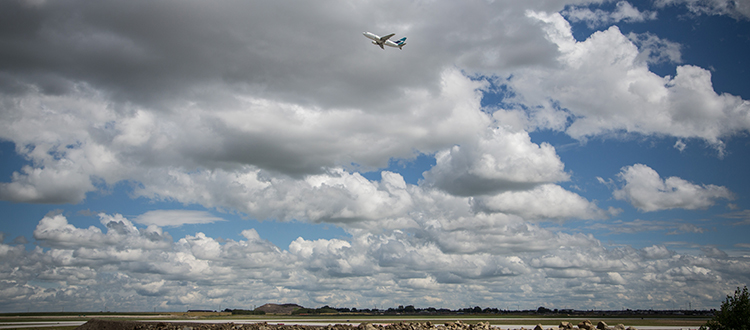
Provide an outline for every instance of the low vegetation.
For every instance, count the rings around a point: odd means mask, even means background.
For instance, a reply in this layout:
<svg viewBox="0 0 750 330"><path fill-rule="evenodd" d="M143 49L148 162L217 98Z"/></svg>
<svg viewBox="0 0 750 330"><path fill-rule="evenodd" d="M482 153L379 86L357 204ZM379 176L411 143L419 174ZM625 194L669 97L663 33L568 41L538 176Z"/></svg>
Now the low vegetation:
<svg viewBox="0 0 750 330"><path fill-rule="evenodd" d="M714 317L701 327L701 330L750 330L750 296L748 292L747 285L743 289L737 288L733 296L728 295L726 299L722 304L720 310L716 312Z"/></svg>

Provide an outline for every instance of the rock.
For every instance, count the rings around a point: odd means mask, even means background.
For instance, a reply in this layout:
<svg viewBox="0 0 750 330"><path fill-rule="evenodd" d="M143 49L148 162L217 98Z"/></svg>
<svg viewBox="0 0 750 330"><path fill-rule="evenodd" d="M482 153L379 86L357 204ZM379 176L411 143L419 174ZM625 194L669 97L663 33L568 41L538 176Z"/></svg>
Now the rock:
<svg viewBox="0 0 750 330"><path fill-rule="evenodd" d="M533 330L544 330L542 326L540 325L542 324L537 324L534 328Z"/></svg>
<svg viewBox="0 0 750 330"><path fill-rule="evenodd" d="M631 326L626 329L628 330L639 330L636 328Z"/></svg>
<svg viewBox="0 0 750 330"><path fill-rule="evenodd" d="M471 329L478 330L491 330L491 326L489 322L478 322L475 326L471 327Z"/></svg>
<svg viewBox="0 0 750 330"><path fill-rule="evenodd" d="M618 324L614 326L614 329L617 330L626 330L625 326L622 324Z"/></svg>
<svg viewBox="0 0 750 330"><path fill-rule="evenodd" d="M590 320L585 320L578 323L578 328L584 330L590 330L594 327L593 326Z"/></svg>
<svg viewBox="0 0 750 330"><path fill-rule="evenodd" d="M571 323L566 321L562 321L558 327L561 329L572 329L573 327Z"/></svg>
<svg viewBox="0 0 750 330"><path fill-rule="evenodd" d="M602 330L606 330L607 328L607 324L603 321L599 321L596 327L597 329Z"/></svg>

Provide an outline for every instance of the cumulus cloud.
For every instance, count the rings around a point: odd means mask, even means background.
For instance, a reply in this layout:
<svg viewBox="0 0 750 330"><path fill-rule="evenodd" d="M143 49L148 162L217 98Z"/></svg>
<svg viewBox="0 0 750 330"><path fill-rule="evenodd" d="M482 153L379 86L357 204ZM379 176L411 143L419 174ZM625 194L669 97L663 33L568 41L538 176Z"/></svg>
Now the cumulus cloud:
<svg viewBox="0 0 750 330"><path fill-rule="evenodd" d="M216 217L205 211L177 210L153 210L140 215L133 220L134 222L145 225L155 225L161 227L175 227L187 224L197 224L212 223L218 221L225 221L223 218Z"/></svg>
<svg viewBox="0 0 750 330"><path fill-rule="evenodd" d="M564 166L552 146L546 143L539 145L531 142L529 135L525 131L511 132L501 127L486 131L483 137L475 144L456 146L440 152L436 156L436 166L424 173L425 185L434 186L453 194L463 196L489 194L505 191L526 190L540 184L568 180L569 176L564 170Z"/></svg>
<svg viewBox="0 0 750 330"><path fill-rule="evenodd" d="M564 131L573 138L584 140L589 137L622 132L650 135L655 134L674 136L680 138L700 138L711 144L722 154L723 150L722 138L750 129L750 102L729 94L718 94L713 90L710 71L691 65L678 66L674 77L661 77L648 70L647 59L652 58L655 40L649 41L648 36L638 41L645 50L641 50L615 26L592 34L587 40L580 42L573 38L570 26L560 14L529 12L528 16L539 21L547 33L547 38L557 46L560 54L557 60L558 67L551 69L545 68L522 70L506 82L515 94L515 101L530 107L528 118L533 118L537 112L549 112L562 114L570 121L570 125L560 125L561 122L528 121L537 124L536 128L549 128ZM658 46L661 56L676 60L676 49L671 43L662 43L667 46Z"/></svg>
<svg viewBox="0 0 750 330"><path fill-rule="evenodd" d="M631 36L640 48L613 27L579 43L572 39L568 23L558 14L544 14L562 9L563 3L492 4L477 3L470 6L398 4L400 17L370 18L379 6L367 3L347 8L334 3L295 6L255 5L221 2L207 11L200 2L128 3L48 2L29 7L12 0L2 5L28 18L10 28L8 38L20 40L2 66L4 90L0 96L5 110L0 116L0 138L16 143L16 152L32 162L0 185L0 199L36 203L78 203L89 193L127 180L137 183L136 195L240 210L262 218L353 219L367 217L362 210L318 211L300 215L299 211L257 212L253 202L220 190L219 181L248 198L255 190L285 194L307 183L308 178L338 171L372 170L385 167L391 159L409 159L420 153L437 154L439 162L425 177L425 184L462 196L493 194L569 180L551 145L531 143L524 129L553 128L579 139L620 131L702 138L721 149L721 138L748 129L748 102L728 94L717 95L712 88L708 70L682 65L674 77L659 77L649 72L646 63L679 59L677 46L652 35ZM376 53L357 31L364 21L386 30L396 29L414 39L434 42L410 43L410 52ZM482 76L511 76L507 84L524 110L504 109L489 115L481 110L482 91L488 87ZM613 17L626 20L646 15L622 1ZM312 42L322 34L338 41L337 47ZM445 24L469 14L476 18L469 24ZM282 25L268 16L288 18ZM30 58L24 49L37 49Z"/></svg>
<svg viewBox="0 0 750 330"><path fill-rule="evenodd" d="M62 161L49 168L34 168L30 166L24 166L20 172L14 172L9 183L0 183L0 199L16 202L35 203L49 203L56 204L80 202L85 198L85 194L95 189L89 176L84 173L71 162Z"/></svg>
<svg viewBox="0 0 750 330"><path fill-rule="evenodd" d="M89 293L107 289L107 302L126 309L145 305L166 308L224 306L247 306L277 299L308 305L326 304L369 308L373 299L394 305L405 301L417 305L438 305L454 308L471 303L478 293L489 298L488 304L501 296L523 302L534 301L529 294L553 297L549 303L560 307L572 300L585 301L597 308L613 308L621 303L604 298L613 294L627 294L634 305L648 303L647 292L663 291L677 298L687 298L695 294L704 294L706 307L724 298L715 292L732 289L740 281L746 281L750 264L742 258L734 258L713 247L700 247L701 256L679 255L663 246L653 246L638 250L628 247L606 248L590 236L555 233L510 217L495 215L478 215L457 219L441 219L433 216L415 221L421 229L391 230L379 234L352 232L351 238L308 240L299 237L285 249L280 249L261 237L252 229L243 230L240 240L226 239L220 241L200 232L174 241L157 227L138 228L122 215L99 214L102 227L80 228L70 224L63 215L48 216L39 221L34 237L45 247L27 251L24 247L0 244L0 294L3 298L0 307L5 310L23 309L26 302L44 310L63 303L72 308L89 309L102 304L101 299ZM735 278L727 282L716 279ZM683 287L674 283L691 283Z"/></svg>
<svg viewBox="0 0 750 330"><path fill-rule="evenodd" d="M617 177L625 183L622 187L613 191L613 196L619 200L626 200L641 211L647 212L679 208L692 210L699 209L704 209L714 205L717 199L734 199L734 194L725 187L708 184L698 185L677 177L662 179L656 171L644 164L635 164L635 165L623 167Z"/></svg>
<svg viewBox="0 0 750 330"><path fill-rule="evenodd" d="M324 174L309 176L303 180L299 180L284 176L273 176L264 171L250 167L230 172L220 170L212 171L205 170L187 173L177 170L154 172L149 184L135 190L135 194L158 200L172 198L185 203L195 203L210 207L233 208L258 219L272 219L284 221L295 220L318 222L330 222L357 225L353 222L386 218L400 215L408 211L412 205L411 186L407 185L399 174L385 171L381 173L381 181L370 181L358 173L351 173L339 168L331 169Z"/></svg>
<svg viewBox="0 0 750 330"><path fill-rule="evenodd" d="M570 218L587 219L597 219L606 217L607 213L586 199L557 185L551 184L544 184L530 190L515 192L505 192L492 196L481 196L473 199L474 205L477 209L483 211L516 214L528 220L539 219L566 219Z"/></svg>
<svg viewBox="0 0 750 330"><path fill-rule="evenodd" d="M133 196L232 210L260 220L327 222L343 227L351 237L314 240L299 237L287 247L277 247L248 227L237 238L218 239L200 231L174 239L163 227L220 220L206 212L151 211L133 219L101 212L99 225L80 228L59 213L40 219L33 233L37 248L0 244L0 310L24 309L24 303L49 310L61 303L80 306L79 310L97 310L102 303L100 292L122 309L242 306L273 301L369 307L374 299L393 306L408 300L417 305L465 306L481 295L490 304L501 298L524 302L539 301L531 293L554 298L553 305L568 306L572 298L596 308L622 308L608 297L626 293L635 306L648 301L643 292L667 292L681 300L698 291L711 307L724 298L713 294L747 281L748 263L708 249L699 257L678 254L665 248L606 248L591 234L555 231L531 220L604 218L612 212L556 184L572 179L552 144L532 142L527 130L551 127L580 140L617 131L700 138L719 146L723 137L747 130L747 100L713 91L708 70L681 65L675 77L658 77L648 71L648 63L679 60L678 46L651 35L625 36L615 27L600 32L583 42L574 41L568 23L557 13L567 4L562 1L435 3L391 1L343 6L337 1L280 5L274 2L192 1L72 1L58 2L0 1L1 42L14 45L0 53L0 139L13 142L19 155L30 162L0 185L0 199L28 203L78 203L89 193L129 181ZM684 207L690 198L711 205L728 190L655 177L668 191L658 191L656 208ZM392 159L410 159L421 153L436 155L436 164L418 185L408 184L400 174L382 170L380 180L369 180L356 171L384 169ZM409 35L409 51L382 52L361 36L362 26ZM490 78L506 83L518 108L487 113L481 102ZM636 20L650 16L623 1L605 20ZM641 181L627 179L622 193L635 205L627 190L644 186Z"/></svg>

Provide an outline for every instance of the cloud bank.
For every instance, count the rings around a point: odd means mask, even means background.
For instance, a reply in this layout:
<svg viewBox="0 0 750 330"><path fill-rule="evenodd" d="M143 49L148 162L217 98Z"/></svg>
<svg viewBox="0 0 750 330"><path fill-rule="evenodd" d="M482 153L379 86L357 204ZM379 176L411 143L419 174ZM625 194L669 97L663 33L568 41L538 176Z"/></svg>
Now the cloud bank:
<svg viewBox="0 0 750 330"><path fill-rule="evenodd" d="M750 262L711 247L693 247L688 254L660 245L641 248L604 246L594 235L548 226L569 219L605 221L618 213L561 186L572 178L552 144L533 142L528 132L550 129L580 141L622 133L704 140L722 153L724 139L750 130L750 103L737 96L714 92L709 70L691 65L679 65L674 76L661 77L648 70L651 63L680 61L679 46L651 35L625 35L614 25L581 41L574 40L569 22L559 12L577 1L411 2L276 2L127 1L7 1L0 3L0 106L0 139L15 143L15 152L29 162L0 185L0 200L22 203L83 203L93 193L129 182L132 196L240 213L253 219L335 224L351 235L345 239L295 240L287 247L276 247L251 228L239 228L236 238L218 239L201 232L174 238L163 228L220 221L204 211L156 210L131 219L108 212L99 213L100 225L80 229L61 214L40 219L33 233L36 248L0 243L0 310L23 310L30 306L51 311L61 303L83 310L101 310L104 304L122 309L244 307L274 301L370 308L370 303L450 307L515 301L535 307L543 300L547 307L568 307L573 300L582 308L671 307L673 301L704 301L706 308L715 306L726 291L748 281ZM732 196L728 188L671 177L664 180L645 164L624 167L618 176L625 184L613 194L643 211L705 208ZM381 180L369 180L360 173L386 168L391 160L410 160L421 154L434 155L436 163L418 184L408 184L399 173L381 171ZM621 1L614 13L574 12L601 24L652 19L654 15ZM360 35L365 28L409 35L408 50L381 52ZM493 84L509 89L508 107L482 106L483 95ZM677 232L700 232L686 225Z"/></svg>
<svg viewBox="0 0 750 330"><path fill-rule="evenodd" d="M242 240L225 239L221 242L200 232L175 240L160 227L137 228L121 215L99 214L105 232L96 227L76 228L62 215L48 216L40 220L33 235L42 247L30 251L19 245L0 244L3 302L0 307L6 310L30 308L51 309L64 299L71 309L98 310L106 304L119 310L141 309L145 306L171 310L196 307L215 308L222 306L247 307L278 299L309 305L328 304L369 308L372 301L395 305L407 297L416 305L457 307L466 305L462 295L482 297L474 303L484 306L509 297L523 305L536 303L541 295L550 307L565 306L572 299L600 309L614 309L623 305L664 307L679 299L708 303L723 299L721 293L746 280L750 264L714 248L704 248L705 255L682 255L663 246L607 248L589 235L556 233L505 215L474 215L457 220L434 217L423 221L415 220L416 231L391 230L380 234L356 233L348 240L332 239L306 240L301 237L282 250L262 238L252 228L242 231ZM675 290L675 286L689 284L689 289ZM663 292L657 298L648 292Z"/></svg>

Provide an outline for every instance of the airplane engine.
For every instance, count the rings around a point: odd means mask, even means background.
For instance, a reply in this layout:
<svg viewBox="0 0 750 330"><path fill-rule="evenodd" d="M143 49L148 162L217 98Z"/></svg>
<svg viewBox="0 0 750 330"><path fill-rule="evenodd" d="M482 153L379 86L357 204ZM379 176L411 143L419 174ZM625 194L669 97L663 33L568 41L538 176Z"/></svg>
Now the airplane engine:
<svg viewBox="0 0 750 330"><path fill-rule="evenodd" d="M372 44L377 45L379 44L375 41L372 41Z"/></svg>

